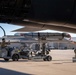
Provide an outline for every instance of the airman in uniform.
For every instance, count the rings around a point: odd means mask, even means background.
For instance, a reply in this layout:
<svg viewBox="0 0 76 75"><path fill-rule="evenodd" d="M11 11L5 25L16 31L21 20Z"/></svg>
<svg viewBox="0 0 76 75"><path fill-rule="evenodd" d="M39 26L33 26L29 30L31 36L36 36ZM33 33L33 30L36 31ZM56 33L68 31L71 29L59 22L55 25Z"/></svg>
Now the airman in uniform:
<svg viewBox="0 0 76 75"><path fill-rule="evenodd" d="M2 38L1 48L5 48L6 47L6 43L5 38Z"/></svg>

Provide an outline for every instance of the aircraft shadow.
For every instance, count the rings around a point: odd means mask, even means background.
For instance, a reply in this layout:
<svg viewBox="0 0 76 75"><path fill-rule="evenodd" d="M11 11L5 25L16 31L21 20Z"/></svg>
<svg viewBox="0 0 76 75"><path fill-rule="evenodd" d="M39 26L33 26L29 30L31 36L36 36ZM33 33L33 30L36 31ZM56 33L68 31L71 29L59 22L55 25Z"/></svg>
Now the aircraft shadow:
<svg viewBox="0 0 76 75"><path fill-rule="evenodd" d="M33 75L31 74L23 73L15 71L2 68L0 68L0 75Z"/></svg>

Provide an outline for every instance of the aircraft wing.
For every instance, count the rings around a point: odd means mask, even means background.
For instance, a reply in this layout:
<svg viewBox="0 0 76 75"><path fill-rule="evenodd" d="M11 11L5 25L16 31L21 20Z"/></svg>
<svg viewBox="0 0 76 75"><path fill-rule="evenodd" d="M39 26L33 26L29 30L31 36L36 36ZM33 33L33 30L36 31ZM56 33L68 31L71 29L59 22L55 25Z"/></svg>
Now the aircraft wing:
<svg viewBox="0 0 76 75"><path fill-rule="evenodd" d="M73 26L69 25L68 26L66 25L57 25L55 24L56 25L52 24L48 23L50 24L38 22L30 21L17 21L19 22L15 21L17 22L14 21L10 23L16 25L24 26L24 28L21 28L13 31L21 32L32 31L46 30L47 29L60 31L74 33L76 33L76 28L72 25ZM26 27L25 28L25 26L26 26ZM72 28L71 29L71 27L72 27Z"/></svg>
<svg viewBox="0 0 76 75"><path fill-rule="evenodd" d="M0 0L0 23L5 23L17 25L24 26L28 26L29 28L29 26L38 28L43 29L41 28L55 30L59 31L63 31L67 32L76 33L76 0ZM18 31L22 31L22 29L18 29L20 30L16 30ZM25 33L25 28L23 30ZM31 29L34 30L36 29ZM29 30L31 30L30 28Z"/></svg>

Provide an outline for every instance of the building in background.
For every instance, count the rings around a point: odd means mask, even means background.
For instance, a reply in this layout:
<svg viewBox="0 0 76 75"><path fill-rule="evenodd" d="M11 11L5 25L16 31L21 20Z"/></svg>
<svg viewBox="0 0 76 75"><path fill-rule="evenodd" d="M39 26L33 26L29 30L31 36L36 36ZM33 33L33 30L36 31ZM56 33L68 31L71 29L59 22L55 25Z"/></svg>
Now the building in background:
<svg viewBox="0 0 76 75"><path fill-rule="evenodd" d="M76 49L76 37L72 37L70 42L69 43L67 42L61 42L63 43L55 42L50 42L47 44L49 48L54 49Z"/></svg>
<svg viewBox="0 0 76 75"><path fill-rule="evenodd" d="M70 42L70 40L67 41L64 37L63 42L57 42L55 41L53 42L54 41L46 43L46 48L55 49L63 49L61 50L68 49L76 49L76 37L72 37ZM26 42L26 40L30 40L28 39L32 40L34 40L28 37L20 36L14 35L10 35L3 38L6 38L7 43L9 41L14 42L16 43L11 43L11 46L20 46L22 43L19 42L21 41L25 41L23 44L28 44ZM34 43L32 46L33 49L35 49L39 50L39 46L40 47L38 43ZM1 39L0 37L0 43L1 41L2 37ZM19 43L17 43L18 41ZM53 40L54 40L54 39L53 38ZM66 41L66 42L65 43L65 41ZM69 41L69 42L68 43L68 41Z"/></svg>

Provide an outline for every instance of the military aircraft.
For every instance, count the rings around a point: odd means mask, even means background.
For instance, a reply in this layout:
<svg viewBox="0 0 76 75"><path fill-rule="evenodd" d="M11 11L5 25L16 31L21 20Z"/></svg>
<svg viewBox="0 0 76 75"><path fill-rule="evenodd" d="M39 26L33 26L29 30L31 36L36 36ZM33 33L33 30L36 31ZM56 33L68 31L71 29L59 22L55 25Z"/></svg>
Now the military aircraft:
<svg viewBox="0 0 76 75"><path fill-rule="evenodd" d="M43 30L48 29L62 31L74 33L76 33L76 0L0 0L0 23L5 23L17 25L24 26L23 28L16 30L14 31L23 31L21 32L25 31L23 32L28 31Z"/></svg>

